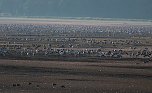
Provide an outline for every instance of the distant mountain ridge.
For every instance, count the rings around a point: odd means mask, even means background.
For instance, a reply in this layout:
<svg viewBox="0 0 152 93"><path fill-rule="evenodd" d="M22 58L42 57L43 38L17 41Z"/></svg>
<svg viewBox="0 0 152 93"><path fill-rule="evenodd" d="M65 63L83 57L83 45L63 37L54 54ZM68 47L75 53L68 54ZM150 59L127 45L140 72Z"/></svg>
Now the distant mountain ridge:
<svg viewBox="0 0 152 93"><path fill-rule="evenodd" d="M152 19L152 0L0 0L0 14L3 14L15 16L47 16L66 17L94 17L113 18L117 18L136 19Z"/></svg>

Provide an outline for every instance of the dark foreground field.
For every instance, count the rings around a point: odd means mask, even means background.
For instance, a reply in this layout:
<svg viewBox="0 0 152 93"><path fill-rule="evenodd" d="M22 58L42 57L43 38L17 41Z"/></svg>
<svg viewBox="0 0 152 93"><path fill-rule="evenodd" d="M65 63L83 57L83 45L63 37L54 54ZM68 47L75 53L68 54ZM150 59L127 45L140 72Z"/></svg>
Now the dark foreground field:
<svg viewBox="0 0 152 93"><path fill-rule="evenodd" d="M98 62L68 62L46 61L38 61L18 60L0 60L0 93L152 93L152 62L144 64L142 61L123 61L115 61L109 60Z"/></svg>

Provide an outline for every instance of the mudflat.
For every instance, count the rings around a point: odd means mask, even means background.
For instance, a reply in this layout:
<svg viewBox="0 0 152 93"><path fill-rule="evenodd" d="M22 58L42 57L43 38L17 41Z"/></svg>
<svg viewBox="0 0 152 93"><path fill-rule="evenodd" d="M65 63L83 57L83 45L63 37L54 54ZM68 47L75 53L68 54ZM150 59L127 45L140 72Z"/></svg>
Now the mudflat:
<svg viewBox="0 0 152 93"><path fill-rule="evenodd" d="M117 21L95 20L52 19L14 18L0 18L0 93L152 93L152 36L152 23L148 21Z"/></svg>
<svg viewBox="0 0 152 93"><path fill-rule="evenodd" d="M151 93L152 91L152 64L151 62L147 63L143 63L142 61L130 60L120 60L122 61L116 60L103 60L100 62L75 62L53 61L49 61L15 60L2 60L1 58L0 63L0 93Z"/></svg>

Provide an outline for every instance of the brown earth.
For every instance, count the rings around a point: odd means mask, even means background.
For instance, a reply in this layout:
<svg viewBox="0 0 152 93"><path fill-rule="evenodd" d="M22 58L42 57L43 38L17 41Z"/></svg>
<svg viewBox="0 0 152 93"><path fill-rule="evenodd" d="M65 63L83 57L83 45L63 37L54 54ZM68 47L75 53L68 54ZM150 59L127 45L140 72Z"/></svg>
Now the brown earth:
<svg viewBox="0 0 152 93"><path fill-rule="evenodd" d="M121 61L111 60L107 60L99 62L74 62L52 61L43 61L15 60L2 60L1 58L0 63L0 93L152 93L152 64L151 62L147 63L146 64L141 61L129 61L125 60Z"/></svg>

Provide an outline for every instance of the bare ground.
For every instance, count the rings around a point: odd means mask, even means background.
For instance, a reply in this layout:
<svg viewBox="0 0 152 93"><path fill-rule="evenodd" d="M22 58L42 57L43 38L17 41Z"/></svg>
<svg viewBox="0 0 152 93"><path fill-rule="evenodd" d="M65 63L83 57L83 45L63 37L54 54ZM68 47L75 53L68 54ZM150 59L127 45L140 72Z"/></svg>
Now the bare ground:
<svg viewBox="0 0 152 93"><path fill-rule="evenodd" d="M46 61L39 61L19 60L0 60L0 93L151 93L152 91L152 63L147 63L145 64L139 61L121 61L107 60L99 62L78 62Z"/></svg>

